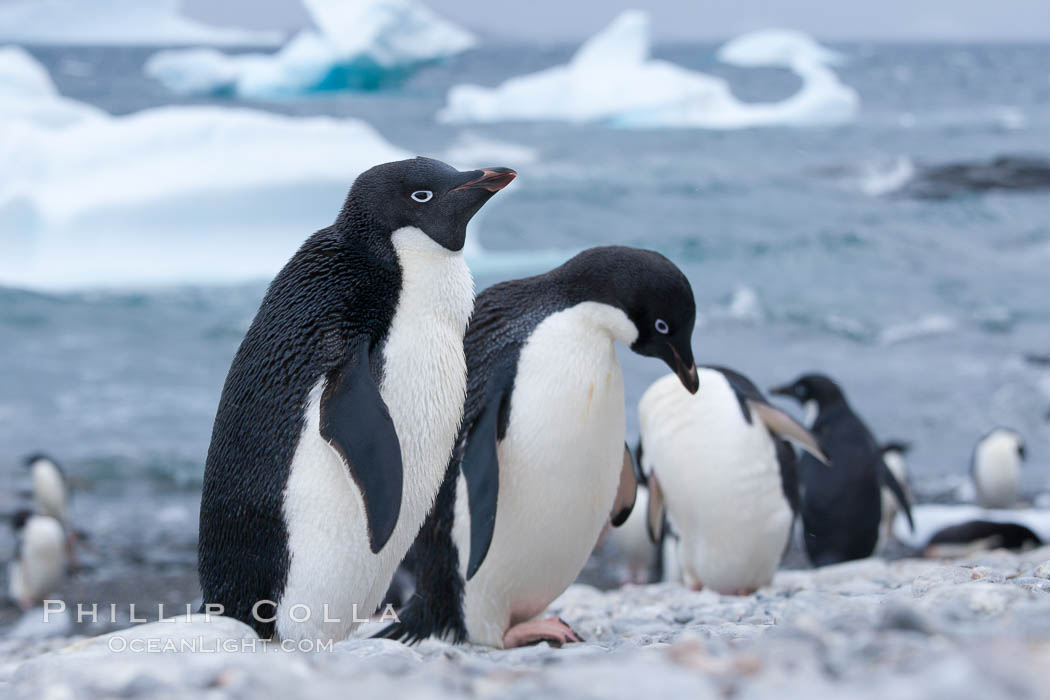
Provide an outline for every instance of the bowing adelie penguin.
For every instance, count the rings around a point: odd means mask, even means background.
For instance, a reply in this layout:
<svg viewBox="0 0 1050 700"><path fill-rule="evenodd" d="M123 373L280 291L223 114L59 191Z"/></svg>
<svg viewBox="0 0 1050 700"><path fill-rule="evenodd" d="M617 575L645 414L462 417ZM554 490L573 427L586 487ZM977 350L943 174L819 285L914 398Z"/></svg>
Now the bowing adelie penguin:
<svg viewBox="0 0 1050 700"><path fill-rule="evenodd" d="M882 514L881 487L885 484L893 492L910 523L912 519L909 502L903 488L885 464L881 449L871 432L848 403L840 387L825 375L809 374L801 377L791 384L772 389L770 393L795 399L802 404L816 407L816 415L810 429L835 469L827 470L811 455L803 454L797 464L802 493L801 509L805 547L813 566L822 566L871 556L877 545Z"/></svg>
<svg viewBox="0 0 1050 700"><path fill-rule="evenodd" d="M633 505L635 486L633 464L625 445L624 384L614 344L618 341L640 354L664 360L691 393L698 388L690 341L695 321L695 301L687 278L672 262L655 252L624 247L598 247L583 252L549 273L495 285L479 295L465 341L468 367L468 395L457 448L433 511L422 529L416 547L420 575L415 598L379 636L415 640L433 635L500 648L547 640L559 645L579 638L559 619L534 620L579 574L606 523L622 524Z"/></svg>
<svg viewBox="0 0 1050 700"><path fill-rule="evenodd" d="M334 224L313 234L274 279L232 363L219 404L206 465L200 519L199 568L204 603L223 606L225 614L252 625L261 637L340 639L376 609L426 515L442 482L461 418L467 378L462 338L472 309L474 283L462 255L466 224L485 202L514 178L514 171L500 168L462 172L433 159L420 158L378 165L357 177Z"/></svg>
<svg viewBox="0 0 1050 700"><path fill-rule="evenodd" d="M650 535L658 542L666 508L678 536L678 563L687 584L694 589L709 588L719 593L746 595L770 583L788 543L799 501L795 451L784 439L796 442L820 461L827 462L813 435L787 414L771 405L748 378L725 367L702 367L697 369L701 389L695 396L685 392L672 374L655 381L639 400L641 443L638 449L649 484L648 518Z"/></svg>

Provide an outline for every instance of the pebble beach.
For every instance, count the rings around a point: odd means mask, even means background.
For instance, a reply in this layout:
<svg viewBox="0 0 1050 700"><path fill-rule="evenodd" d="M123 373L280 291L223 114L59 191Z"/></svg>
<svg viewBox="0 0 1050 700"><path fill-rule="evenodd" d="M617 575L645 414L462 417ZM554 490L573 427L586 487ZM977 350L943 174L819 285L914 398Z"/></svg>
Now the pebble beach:
<svg viewBox="0 0 1050 700"><path fill-rule="evenodd" d="M428 640L414 647L364 637L375 625L360 628L356 637L310 653L263 647L250 628L229 618L151 623L96 637L61 637L28 642L3 641L0 695L15 700L45 698L243 698L284 695L304 698L357 697L442 698L636 698L645 696L707 698L809 698L1046 697L1050 684L1050 547L1019 553L998 550L954 560L871 559L812 570L780 570L771 585L746 598L690 591L676 584L628 586L609 592L574 584L548 610L568 621L586 641L560 648L543 644L506 651ZM133 640L153 640L154 653L133 651ZM184 639L197 646L198 653L172 652Z"/></svg>

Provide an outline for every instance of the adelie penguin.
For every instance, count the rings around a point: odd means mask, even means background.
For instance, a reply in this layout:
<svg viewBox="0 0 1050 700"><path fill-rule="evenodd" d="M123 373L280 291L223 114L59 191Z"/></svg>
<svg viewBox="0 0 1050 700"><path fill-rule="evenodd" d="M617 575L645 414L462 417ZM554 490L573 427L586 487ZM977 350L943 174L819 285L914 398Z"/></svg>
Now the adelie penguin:
<svg viewBox="0 0 1050 700"><path fill-rule="evenodd" d="M221 605L225 614L252 625L262 638L339 640L376 609L426 515L443 480L461 417L466 383L463 335L473 306L473 281L462 255L467 223L486 201L515 177L514 170L498 168L462 172L433 159L420 158L378 165L357 177L334 224L312 235L274 279L234 359L221 396L206 465L200 519L199 568L204 604Z"/></svg>
<svg viewBox="0 0 1050 700"><path fill-rule="evenodd" d="M911 511L905 492L884 462L882 451L869 429L849 405L840 387L825 375L809 374L801 377L791 384L772 389L770 393L793 398L801 403L815 408L816 413L810 429L835 469L827 470L811 455L803 454L799 460L798 469L802 489L801 510L805 548L814 567L870 556L875 550L879 537L882 513L880 491L883 484L890 488L911 524Z"/></svg>
<svg viewBox="0 0 1050 700"><path fill-rule="evenodd" d="M30 474L35 509L37 513L55 518L65 527L69 528L69 489L64 471L54 459L41 453L31 455L25 459L24 463Z"/></svg>
<svg viewBox="0 0 1050 700"><path fill-rule="evenodd" d="M416 547L420 575L414 600L399 613L400 621L381 631L378 636L416 640L433 635L495 647L510 647L546 640L558 645L580 638L559 619L534 620L577 577L606 523L622 524L633 505L635 486L633 464L625 445L624 384L615 346L617 340L638 353L666 361L689 391L698 389L691 343L696 307L688 280L674 264L655 252L623 247L603 247L586 250L551 272L497 285L480 294L465 340L468 368L468 395L456 453Z"/></svg>
<svg viewBox="0 0 1050 700"><path fill-rule="evenodd" d="M986 508L1012 508L1016 503L1019 490L1021 466L1026 457L1026 448L1023 440L1017 432L1004 428L996 428L979 440L974 449L971 464L971 472L979 505Z"/></svg>
<svg viewBox="0 0 1050 700"><path fill-rule="evenodd" d="M799 503L795 449L784 440L793 440L823 463L827 461L813 435L786 413L770 404L749 378L725 367L702 367L697 370L701 390L694 396L683 390L675 376L666 376L654 382L639 400L641 440L638 450L645 472L649 474L649 529L654 541L661 540L665 506L678 538L678 563L687 585L697 590L706 587L722 594L748 594L770 583L787 546Z"/></svg>
<svg viewBox="0 0 1050 700"><path fill-rule="evenodd" d="M8 595L23 611L39 603L57 588L65 579L70 563L67 533L62 522L50 515L22 509L14 515L12 524L16 538L15 556L8 566Z"/></svg>

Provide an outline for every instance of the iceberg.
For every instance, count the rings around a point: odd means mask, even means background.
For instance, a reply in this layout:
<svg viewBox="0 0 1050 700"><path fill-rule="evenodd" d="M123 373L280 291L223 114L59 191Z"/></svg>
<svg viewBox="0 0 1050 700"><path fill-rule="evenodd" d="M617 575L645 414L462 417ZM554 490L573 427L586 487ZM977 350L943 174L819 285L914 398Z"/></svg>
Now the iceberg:
<svg viewBox="0 0 1050 700"><path fill-rule="evenodd" d="M65 126L79 121L99 118L106 114L101 110L63 97L59 94L46 69L21 47L4 45L0 50L0 128L8 122L19 120L28 120L43 126Z"/></svg>
<svg viewBox="0 0 1050 700"><path fill-rule="evenodd" d="M151 56L144 68L147 75L161 82L173 92L184 94L231 95L248 98L286 97L312 92L338 90L374 90L399 81L420 65L462 52L475 44L475 39L470 33L440 17L428 8L413 0L302 0L319 31L307 30L301 32L274 54L255 53L230 55L211 49L167 50Z"/></svg>
<svg viewBox="0 0 1050 700"><path fill-rule="evenodd" d="M298 118L254 110L203 106L168 106L115 117L68 99L63 104L85 110L81 118L55 124L34 103L47 105L58 99L45 69L19 48L0 52L0 243L0 283L40 288L252 279L274 274L312 230L331 224L355 175L377 163L411 157L409 153L390 144L364 121L323 117ZM14 95L28 107L13 117L4 107Z"/></svg>
<svg viewBox="0 0 1050 700"><path fill-rule="evenodd" d="M0 49L0 284L41 289L151 286L192 283L221 283L268 278L277 272L309 233L332 223L355 176L373 165L414 155L389 143L363 120L320 117L298 118L249 109L208 106L167 106L118 117L58 95L46 70L21 48ZM489 252L479 244L476 217L469 232L465 253L477 275L531 274L561 262L572 254L558 251ZM466 133L442 155L464 168L491 164L493 159L519 163L535 161L536 152L526 147ZM56 122L45 107L59 104L73 117ZM15 99L26 107L16 114L6 109Z"/></svg>
<svg viewBox="0 0 1050 700"><path fill-rule="evenodd" d="M0 4L0 40L30 44L102 45L178 45L199 44L260 46L279 44L283 39L283 33L213 26L180 15L181 2L177 0L10 0Z"/></svg>
<svg viewBox="0 0 1050 700"><path fill-rule="evenodd" d="M749 103L738 100L725 80L650 57L649 17L645 12L633 10L620 14L610 25L582 45L568 64L509 79L497 88L461 84L450 89L446 105L438 114L439 121L457 123L480 123L540 120L605 123L621 127L640 128L682 127L728 129L768 126L817 126L839 124L854 119L860 100L855 90L841 83L829 66L841 62L842 56L823 47L801 33L785 30L767 30L746 34L727 43L719 51L720 60L742 66L783 66L801 76L803 84L797 93L784 100L770 103Z"/></svg>

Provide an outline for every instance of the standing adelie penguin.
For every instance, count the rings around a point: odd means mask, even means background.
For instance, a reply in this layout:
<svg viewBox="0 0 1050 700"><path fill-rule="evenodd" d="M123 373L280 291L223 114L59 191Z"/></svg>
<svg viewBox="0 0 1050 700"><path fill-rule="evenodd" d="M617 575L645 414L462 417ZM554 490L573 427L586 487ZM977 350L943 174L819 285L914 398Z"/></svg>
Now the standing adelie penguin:
<svg viewBox="0 0 1050 700"><path fill-rule="evenodd" d="M978 504L986 508L1010 508L1014 506L1018 497L1021 465L1026 456L1025 445L1020 435L1014 431L1003 428L997 428L979 440L975 447L972 459L971 470L976 490Z"/></svg>
<svg viewBox="0 0 1050 700"><path fill-rule="evenodd" d="M910 502L914 500L910 487L905 456L911 448L907 442L899 441L891 441L882 445L882 453L884 462L887 468L902 488ZM883 484L881 491L882 514L881 518L879 542L876 548L880 551L884 549L892 536L892 527L898 511L897 500L892 491L887 485Z"/></svg>
<svg viewBox="0 0 1050 700"><path fill-rule="evenodd" d="M673 263L655 252L623 247L588 249L547 274L499 284L480 294L467 334L468 395L456 453L417 546L420 576L415 598L400 614L400 621L383 630L379 636L417 640L433 634L495 647L511 647L542 640L560 644L579 638L559 619L532 620L572 583L588 558L606 522L621 525L633 506L635 481L632 461L625 445L624 380L614 345L618 340L640 354L665 360L689 391L696 391L697 381L690 340L695 321L695 305L689 281Z"/></svg>
<svg viewBox="0 0 1050 700"><path fill-rule="evenodd" d="M649 524L654 540L659 536L665 506L679 536L678 560L687 584L696 589L707 587L721 594L747 594L770 583L788 543L799 500L795 451L783 438L794 440L821 460L827 462L814 437L790 416L770 404L753 383L741 374L723 367L698 367L700 391L694 396L683 390L675 376L666 376L653 383L638 402L643 467L650 475Z"/></svg>
<svg viewBox="0 0 1050 700"><path fill-rule="evenodd" d="M26 510L14 514L13 526L17 540L15 557L9 565L9 596L23 611L40 602L58 587L66 576L70 561L66 532L61 522L55 517Z"/></svg>
<svg viewBox="0 0 1050 700"><path fill-rule="evenodd" d="M884 463L880 447L863 421L853 412L839 386L827 376L812 374L801 377L791 384L772 389L770 393L793 398L804 405L812 401L818 410L810 430L835 469L828 470L810 455L804 453L797 464L802 494L801 509L805 547L813 566L822 566L871 556L878 542L881 517L881 487L884 483L892 490L910 522L911 512L904 490Z"/></svg>
<svg viewBox="0 0 1050 700"><path fill-rule="evenodd" d="M53 517L66 527L70 526L68 513L69 501L69 490L64 472L55 460L43 454L35 454L25 458L25 465L29 470L32 483L32 490L36 512Z"/></svg>
<svg viewBox="0 0 1050 700"><path fill-rule="evenodd" d="M426 515L445 474L462 412L466 381L463 336L473 303L473 281L462 255L466 224L491 196L514 179L515 171L500 168L462 172L433 159L419 158L376 166L357 177L334 224L312 235L274 279L233 362L219 404L206 466L200 517L199 567L204 604L222 604L225 614L250 624L265 639L340 639L376 609Z"/></svg>

